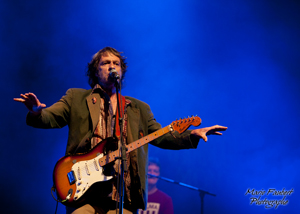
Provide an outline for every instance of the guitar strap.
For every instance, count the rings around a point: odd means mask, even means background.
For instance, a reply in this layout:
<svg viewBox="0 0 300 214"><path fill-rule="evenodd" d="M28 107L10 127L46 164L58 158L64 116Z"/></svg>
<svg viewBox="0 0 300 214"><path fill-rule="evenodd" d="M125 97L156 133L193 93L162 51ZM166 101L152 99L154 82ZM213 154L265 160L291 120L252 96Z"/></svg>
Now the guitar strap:
<svg viewBox="0 0 300 214"><path fill-rule="evenodd" d="M119 141L120 139L120 125L119 120L120 118L118 109L117 108L115 122L114 132L114 136L118 138ZM126 127L125 121L124 118L124 114L126 102L125 97L120 95L120 93L118 98L119 100L119 104L122 105L121 108L120 112L121 116L123 119L123 127ZM126 133L124 133L124 128L123 129L123 136L126 136Z"/></svg>

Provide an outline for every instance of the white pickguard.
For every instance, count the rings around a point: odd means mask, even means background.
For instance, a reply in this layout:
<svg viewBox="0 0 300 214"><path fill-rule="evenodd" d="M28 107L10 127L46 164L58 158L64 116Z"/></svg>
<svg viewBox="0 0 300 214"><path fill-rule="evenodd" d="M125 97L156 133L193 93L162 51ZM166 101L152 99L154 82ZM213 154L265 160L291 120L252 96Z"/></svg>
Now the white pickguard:
<svg viewBox="0 0 300 214"><path fill-rule="evenodd" d="M77 162L72 166L72 170L74 173L76 180L76 191L74 197L75 201L79 199L94 183L109 180L113 178L112 176L104 176L102 168L99 164L99 159L104 156L102 155L104 154L99 154L96 158L86 161L81 161Z"/></svg>

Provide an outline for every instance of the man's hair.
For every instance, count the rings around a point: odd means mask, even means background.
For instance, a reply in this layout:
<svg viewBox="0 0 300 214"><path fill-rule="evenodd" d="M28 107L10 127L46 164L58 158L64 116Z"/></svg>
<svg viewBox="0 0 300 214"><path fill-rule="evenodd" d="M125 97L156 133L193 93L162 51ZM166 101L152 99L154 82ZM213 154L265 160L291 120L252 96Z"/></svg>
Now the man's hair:
<svg viewBox="0 0 300 214"><path fill-rule="evenodd" d="M86 75L87 75L89 79L88 80L89 85L93 88L98 82L98 78L96 76L97 71L98 73L99 62L100 64L101 57L108 53L110 53L116 56L120 59L122 75L121 79L121 83L124 80L125 74L127 70L127 64L125 61L126 57L122 56L121 57L122 52L118 52L116 49L109 47L105 47L97 52L92 58L92 60L88 63Z"/></svg>
<svg viewBox="0 0 300 214"><path fill-rule="evenodd" d="M158 166L160 169L160 163L158 158L154 157L149 157L148 161L148 165L154 164Z"/></svg>

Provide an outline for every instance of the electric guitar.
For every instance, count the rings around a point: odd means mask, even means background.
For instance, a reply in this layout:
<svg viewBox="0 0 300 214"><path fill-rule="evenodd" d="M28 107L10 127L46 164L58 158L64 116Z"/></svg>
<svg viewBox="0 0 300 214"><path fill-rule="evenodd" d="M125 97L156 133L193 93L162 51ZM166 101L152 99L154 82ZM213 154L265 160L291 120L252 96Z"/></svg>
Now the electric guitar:
<svg viewBox="0 0 300 214"><path fill-rule="evenodd" d="M55 164L53 175L54 186L58 197L64 205L73 206L84 201L85 195L95 186L102 182L108 181L114 177L104 175L103 171L103 167L109 163L113 162L116 158L120 157L120 153L119 149L109 152L105 155L103 154L105 142L102 142L85 154L72 155L63 157ZM199 126L201 123L201 119L197 116L193 117L189 117L185 119L176 120L169 125L135 141L127 145L126 144L127 149L126 154L150 142L167 133L176 131L180 134L186 130L190 125Z"/></svg>

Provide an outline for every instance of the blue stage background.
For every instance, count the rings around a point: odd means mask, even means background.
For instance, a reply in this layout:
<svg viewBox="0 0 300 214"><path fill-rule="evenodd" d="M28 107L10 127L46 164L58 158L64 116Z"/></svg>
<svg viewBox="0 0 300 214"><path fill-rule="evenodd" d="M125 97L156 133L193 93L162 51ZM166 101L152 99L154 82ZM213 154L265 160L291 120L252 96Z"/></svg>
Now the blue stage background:
<svg viewBox="0 0 300 214"><path fill-rule="evenodd" d="M204 213L269 214L299 213L299 177L300 155L299 136L300 104L299 94L300 24L299 1L265 1L223 1L217 0L157 1L70 1L2 0L0 9L1 19L0 49L2 106L1 133L1 213L54 214L56 204L50 193L52 182L52 170L57 160L64 155L68 129L52 130L35 129L26 125L25 118L27 111L23 105L12 100L21 93L34 92L42 102L49 106L58 100L70 87L89 88L85 74L86 66L92 55L105 46L111 46L124 53L127 58L128 70L122 94L137 98L149 104L158 122L165 126L177 118L197 115L202 118L202 127L218 124L230 127L222 136L209 136L208 142L200 142L197 149L174 151L161 149L150 146L150 155L160 158L162 176L191 185L215 194L204 198ZM198 192L159 180L159 187L173 198L175 214L200 213L200 198ZM288 204L276 209L250 204L251 195L245 195L248 188L259 190L278 189L294 190L291 196L287 196ZM282 196L264 196L268 199L281 200ZM58 213L64 213L64 206L59 204Z"/></svg>

